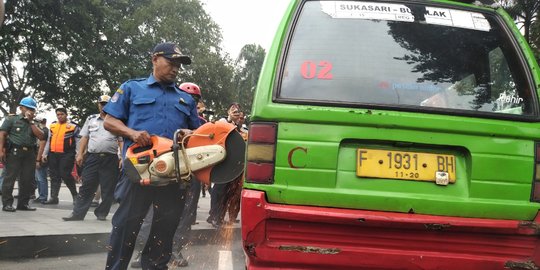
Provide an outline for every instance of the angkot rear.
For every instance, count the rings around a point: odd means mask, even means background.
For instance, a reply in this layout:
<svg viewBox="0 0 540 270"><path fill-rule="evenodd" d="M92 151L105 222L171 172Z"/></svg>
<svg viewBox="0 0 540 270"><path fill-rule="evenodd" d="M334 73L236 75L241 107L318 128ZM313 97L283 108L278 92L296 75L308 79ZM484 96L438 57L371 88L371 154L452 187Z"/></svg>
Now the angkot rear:
<svg viewBox="0 0 540 270"><path fill-rule="evenodd" d="M536 175L538 141L540 137L538 105L539 70L531 51L504 10L446 1L293 1L279 29L260 77L254 102L242 206L243 237L249 269L286 268L423 269L519 269L528 265L540 266L537 217L540 195L540 177Z"/></svg>

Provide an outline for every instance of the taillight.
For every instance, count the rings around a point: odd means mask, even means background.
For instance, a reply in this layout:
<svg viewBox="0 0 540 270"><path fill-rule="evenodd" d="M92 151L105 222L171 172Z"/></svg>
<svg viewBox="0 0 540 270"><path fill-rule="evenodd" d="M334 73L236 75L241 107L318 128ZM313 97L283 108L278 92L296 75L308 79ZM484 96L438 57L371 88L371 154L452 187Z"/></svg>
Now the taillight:
<svg viewBox="0 0 540 270"><path fill-rule="evenodd" d="M277 137L277 123L265 122L255 122L250 124L248 139L247 154L246 158L247 162L245 176L246 182L262 184L272 184L274 181L275 155L275 149Z"/></svg>
<svg viewBox="0 0 540 270"><path fill-rule="evenodd" d="M538 202L540 202L540 143L536 143L535 146L535 163L534 176L531 195L531 201Z"/></svg>

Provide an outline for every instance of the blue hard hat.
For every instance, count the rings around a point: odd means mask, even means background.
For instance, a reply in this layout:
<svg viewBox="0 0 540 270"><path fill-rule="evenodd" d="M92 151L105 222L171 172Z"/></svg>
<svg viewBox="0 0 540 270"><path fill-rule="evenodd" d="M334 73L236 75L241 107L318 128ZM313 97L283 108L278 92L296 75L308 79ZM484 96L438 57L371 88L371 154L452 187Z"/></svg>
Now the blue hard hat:
<svg viewBox="0 0 540 270"><path fill-rule="evenodd" d="M36 100L31 97L25 97L20 101L19 105L32 109L36 110L37 108L37 104Z"/></svg>

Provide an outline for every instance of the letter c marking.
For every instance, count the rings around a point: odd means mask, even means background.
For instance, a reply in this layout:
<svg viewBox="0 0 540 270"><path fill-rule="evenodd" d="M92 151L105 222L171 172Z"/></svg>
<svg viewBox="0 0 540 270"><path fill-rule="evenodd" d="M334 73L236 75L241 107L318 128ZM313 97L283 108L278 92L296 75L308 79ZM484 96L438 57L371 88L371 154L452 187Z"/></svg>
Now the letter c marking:
<svg viewBox="0 0 540 270"><path fill-rule="evenodd" d="M296 147L291 150L288 155L288 162L290 167L294 169L299 169L304 168L307 166L305 165L301 166L297 166L293 164L292 159L294 152L297 152L295 151L299 150L307 154L307 148L300 147Z"/></svg>

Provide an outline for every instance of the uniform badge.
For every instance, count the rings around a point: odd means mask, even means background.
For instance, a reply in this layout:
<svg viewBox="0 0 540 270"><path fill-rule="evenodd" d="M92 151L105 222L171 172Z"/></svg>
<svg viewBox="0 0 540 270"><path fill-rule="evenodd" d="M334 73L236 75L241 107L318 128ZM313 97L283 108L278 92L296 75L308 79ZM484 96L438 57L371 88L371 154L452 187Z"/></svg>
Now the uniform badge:
<svg viewBox="0 0 540 270"><path fill-rule="evenodd" d="M121 94L117 91L113 96L110 101L114 103L117 102L118 99L120 95Z"/></svg>

